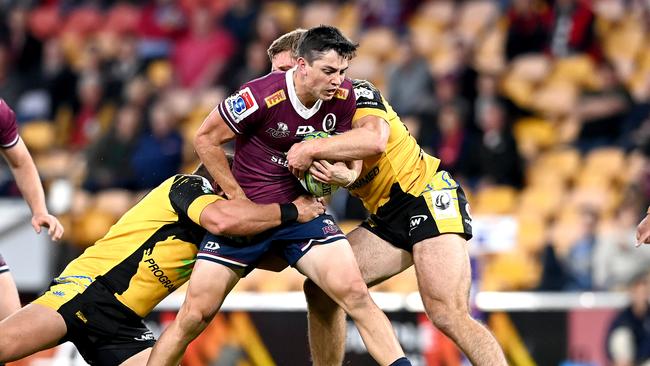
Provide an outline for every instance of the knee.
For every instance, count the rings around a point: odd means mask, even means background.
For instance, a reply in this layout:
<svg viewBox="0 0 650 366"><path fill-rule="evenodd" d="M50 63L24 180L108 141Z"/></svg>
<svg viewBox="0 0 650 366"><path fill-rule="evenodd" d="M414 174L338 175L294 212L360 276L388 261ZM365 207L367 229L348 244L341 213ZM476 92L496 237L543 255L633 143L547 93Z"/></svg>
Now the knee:
<svg viewBox="0 0 650 366"><path fill-rule="evenodd" d="M208 325L216 313L218 309L213 309L213 307L199 302L187 301L187 299L181 311L179 311L178 325L184 335L187 335L191 337L196 337Z"/></svg>
<svg viewBox="0 0 650 366"><path fill-rule="evenodd" d="M372 301L369 294L368 289L365 283L362 279L359 279L341 284L341 285L336 291L339 295L340 301L342 306L348 313L357 309L363 309L370 305Z"/></svg>
<svg viewBox="0 0 650 366"><path fill-rule="evenodd" d="M435 326L444 333L447 334L460 326L465 319L470 319L466 309L459 307L451 306L444 302L437 300L429 300L424 300L427 314Z"/></svg>

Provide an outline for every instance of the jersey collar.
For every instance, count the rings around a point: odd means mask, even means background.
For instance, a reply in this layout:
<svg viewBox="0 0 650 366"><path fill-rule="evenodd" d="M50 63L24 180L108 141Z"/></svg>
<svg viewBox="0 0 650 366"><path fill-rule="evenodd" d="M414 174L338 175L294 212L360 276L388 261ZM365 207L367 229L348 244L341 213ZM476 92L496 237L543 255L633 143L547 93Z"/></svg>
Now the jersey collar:
<svg viewBox="0 0 650 366"><path fill-rule="evenodd" d="M286 72L285 75L288 93L290 101L296 113L306 120L314 116L319 110L322 104L322 100L318 99L311 109L306 108L299 99L296 93L295 86L293 80L293 76L296 66Z"/></svg>

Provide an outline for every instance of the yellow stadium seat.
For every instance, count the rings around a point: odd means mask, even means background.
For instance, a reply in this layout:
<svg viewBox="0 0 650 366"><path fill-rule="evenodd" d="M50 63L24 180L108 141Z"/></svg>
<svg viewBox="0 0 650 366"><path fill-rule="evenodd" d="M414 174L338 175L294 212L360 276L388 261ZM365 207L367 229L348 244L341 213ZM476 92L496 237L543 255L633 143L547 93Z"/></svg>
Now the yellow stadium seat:
<svg viewBox="0 0 650 366"><path fill-rule="evenodd" d="M569 147L561 147L556 149L545 152L544 154L540 156L540 163L553 175L559 175L564 178L573 176L577 171L581 163L582 158L580 154L576 149Z"/></svg>
<svg viewBox="0 0 650 366"><path fill-rule="evenodd" d="M109 213L116 217L120 217L134 205L134 196L132 192L121 189L110 189L108 190L100 191L95 196L95 200L94 208L99 211Z"/></svg>
<svg viewBox="0 0 650 366"><path fill-rule="evenodd" d="M542 54L525 54L517 57L509 63L511 75L524 80L535 83L543 81L549 74L551 70L551 63L548 57Z"/></svg>
<svg viewBox="0 0 650 366"><path fill-rule="evenodd" d="M621 148L615 147L609 147L605 148L594 149L587 154L585 158L585 170L599 173L607 177L614 177L621 174L624 170L626 157L624 152Z"/></svg>
<svg viewBox="0 0 650 366"><path fill-rule="evenodd" d="M554 144L557 138L554 127L549 121L538 118L523 118L516 121L513 127L513 132L519 148L525 156L533 156L537 154L537 152Z"/></svg>
<svg viewBox="0 0 650 366"><path fill-rule="evenodd" d="M394 31L385 27L376 27L368 30L362 35L359 42L360 46L358 50L358 55L364 54L379 59L380 62L389 59L395 52L395 50L398 46L398 41Z"/></svg>
<svg viewBox="0 0 650 366"><path fill-rule="evenodd" d="M421 5L416 13L423 21L434 25L439 29L447 28L454 20L455 16L455 5L453 1L443 0L439 1L427 1Z"/></svg>
<svg viewBox="0 0 650 366"><path fill-rule="evenodd" d="M508 214L513 212L517 201L517 191L513 188L509 186L490 186L482 189L476 193L475 200L473 203L473 211L479 214Z"/></svg>
<svg viewBox="0 0 650 366"><path fill-rule="evenodd" d="M576 104L578 95L577 87L572 83L568 81L558 81L546 84L541 87L533 94L532 99L531 108L540 113L555 116L563 116L569 114L574 108Z"/></svg>
<svg viewBox="0 0 650 366"><path fill-rule="evenodd" d="M522 192L520 196L518 211L521 215L527 216L533 215L539 218L548 218L555 213L556 213L565 198L566 193L561 185L550 186L541 186L527 186Z"/></svg>
<svg viewBox="0 0 650 366"><path fill-rule="evenodd" d="M262 12L273 15L276 20L279 24L282 30L288 31L296 28L297 22L298 22L299 10L296 4L292 2L288 1L274 1L270 2L265 2Z"/></svg>
<svg viewBox="0 0 650 366"><path fill-rule="evenodd" d="M552 68L552 72L549 76L548 83L561 82L569 82L584 87L595 87L594 75L595 73L595 67L594 63L590 57L586 55L581 55L557 59Z"/></svg>
<svg viewBox="0 0 650 366"><path fill-rule="evenodd" d="M493 1L481 0L465 1L460 5L457 28L458 33L466 40L473 40L498 14L497 3Z"/></svg>
<svg viewBox="0 0 650 366"><path fill-rule="evenodd" d="M34 121L20 125L20 135L25 144L33 154L37 154L45 152L55 146L54 145L56 140L56 132L54 124L49 121Z"/></svg>
<svg viewBox="0 0 650 366"><path fill-rule="evenodd" d="M481 290L486 291L505 291L524 290L533 288L538 282L541 274L541 269L538 261L529 254L521 251L512 251L514 252L501 253L486 257L485 267L484 265Z"/></svg>
<svg viewBox="0 0 650 366"><path fill-rule="evenodd" d="M478 71L490 74L496 74L502 72L506 67L504 44L505 44L506 30L504 26L498 25L488 30L484 34L477 38L474 55L474 64Z"/></svg>
<svg viewBox="0 0 650 366"><path fill-rule="evenodd" d="M536 254L540 252L546 243L547 238L546 233L547 228L545 223L545 219L540 215L536 215L531 213L527 213L518 216L517 219L518 224L517 241L517 247L527 253Z"/></svg>

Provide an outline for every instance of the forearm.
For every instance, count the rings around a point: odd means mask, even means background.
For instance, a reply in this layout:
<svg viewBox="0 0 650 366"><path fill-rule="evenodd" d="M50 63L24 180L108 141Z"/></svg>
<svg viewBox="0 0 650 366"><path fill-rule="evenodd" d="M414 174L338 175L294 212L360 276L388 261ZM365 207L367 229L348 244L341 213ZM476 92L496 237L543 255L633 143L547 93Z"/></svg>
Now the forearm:
<svg viewBox="0 0 650 366"><path fill-rule="evenodd" d="M349 131L342 135L336 135L326 139L311 140L304 143L310 143L311 154L314 160L325 159L339 161L347 161L358 160L377 155L383 151L378 142L379 137L371 131L361 128L357 128Z"/></svg>
<svg viewBox="0 0 650 366"><path fill-rule="evenodd" d="M33 163L30 161L29 163L15 168L11 168L16 181L16 183L24 198L31 210L33 215L40 214L46 214L48 213L45 202L45 198L42 184L37 171Z"/></svg>
<svg viewBox="0 0 650 366"><path fill-rule="evenodd" d="M227 226L222 230L222 234L233 236L245 236L258 234L281 224L281 212L279 204L258 205L246 200L233 200L230 202L235 204L228 206L226 215L229 216L225 219Z"/></svg>

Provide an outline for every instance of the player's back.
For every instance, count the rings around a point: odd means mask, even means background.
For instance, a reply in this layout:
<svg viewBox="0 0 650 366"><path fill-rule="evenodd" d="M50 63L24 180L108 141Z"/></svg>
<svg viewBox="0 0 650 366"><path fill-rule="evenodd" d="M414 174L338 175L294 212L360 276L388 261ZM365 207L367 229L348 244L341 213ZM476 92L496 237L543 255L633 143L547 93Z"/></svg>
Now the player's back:
<svg viewBox="0 0 650 366"><path fill-rule="evenodd" d="M287 169L286 153L294 143L300 142L305 135L311 132L320 131L331 133L341 133L350 129L351 121L355 108L351 82L346 79L332 99L328 101L319 100L309 109L301 103L295 91L294 80L294 69L285 72L274 72L246 84L237 92L219 104L219 111L224 120L237 135L235 146L235 155L232 172L249 199L259 203L285 203L290 202L304 192L298 181Z"/></svg>
<svg viewBox="0 0 650 366"><path fill-rule="evenodd" d="M348 188L353 195L360 198L369 212L374 213L390 199L391 195L401 192L417 196L426 188L427 184L436 171L439 165L440 160L425 153L400 119L397 114L374 85L364 80L354 80L354 89L357 102L357 111L354 117L354 121L369 115L375 115L387 121L390 128L390 133L385 152L376 157L364 160L362 172L357 180Z"/></svg>
<svg viewBox="0 0 650 366"><path fill-rule="evenodd" d="M185 208L174 202L182 202L182 195L190 196L190 190L201 184L205 185L204 192L209 193L207 180L194 175L177 175L168 179L153 190L125 214L109 231L105 236L90 247L79 257L71 262L55 281L75 282L83 289L98 278L114 291L117 299L140 316L146 316L158 302L189 279L199 245L206 231L184 213Z"/></svg>

